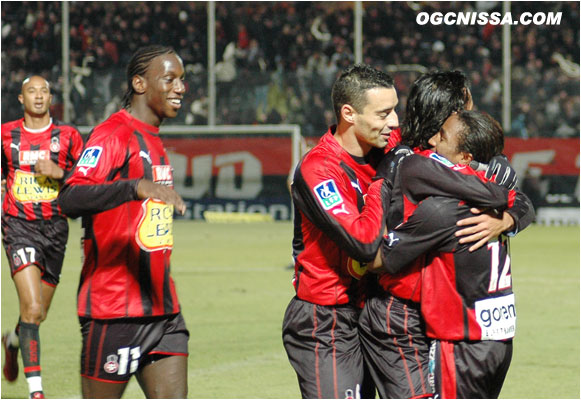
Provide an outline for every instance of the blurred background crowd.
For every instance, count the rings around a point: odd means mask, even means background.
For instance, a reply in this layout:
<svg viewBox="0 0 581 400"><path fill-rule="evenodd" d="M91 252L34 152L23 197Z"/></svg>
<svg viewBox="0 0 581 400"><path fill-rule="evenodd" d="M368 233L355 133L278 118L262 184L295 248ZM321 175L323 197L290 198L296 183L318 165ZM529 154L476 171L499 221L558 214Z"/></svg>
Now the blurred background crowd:
<svg viewBox="0 0 581 400"><path fill-rule="evenodd" d="M330 88L338 72L353 62L354 22L352 2L216 2L216 33L217 124L243 124L284 123L299 124L304 136L320 136L334 120L330 99ZM94 126L118 109L125 89L125 67L133 51L140 46L159 42L173 46L184 60L188 89L183 110L170 124L206 125L207 121L207 10L205 2L70 2L70 67L72 78L73 124ZM400 98L399 115L403 117L407 93L412 82L423 72L434 69L460 69L470 78L476 106L501 120L502 27L489 25L417 25L414 18L421 11L502 11L500 2L365 2L363 22L363 61L390 72L394 77ZM514 17L525 11L563 12L560 26L512 25L512 124L507 136L522 137L579 137L579 2L512 2L511 11ZM16 99L23 79L31 73L41 74L53 83L53 115L62 116L61 41L61 2L2 2L2 123L22 116L22 110Z"/></svg>

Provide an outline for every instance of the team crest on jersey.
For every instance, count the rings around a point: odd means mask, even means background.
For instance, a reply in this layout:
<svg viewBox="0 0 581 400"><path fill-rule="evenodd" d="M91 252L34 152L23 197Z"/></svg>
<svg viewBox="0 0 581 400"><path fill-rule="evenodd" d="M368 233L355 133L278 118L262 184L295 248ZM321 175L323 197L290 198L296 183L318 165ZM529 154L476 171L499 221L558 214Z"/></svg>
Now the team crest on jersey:
<svg viewBox="0 0 581 400"><path fill-rule="evenodd" d="M453 167L454 165L454 164L450 162L450 161L436 153L431 153L429 156L429 158L433 159L447 166L448 167Z"/></svg>
<svg viewBox="0 0 581 400"><path fill-rule="evenodd" d="M315 185L314 191L317 198L325 210L328 210L344 202L341 196L333 179L328 180L323 182L316 186Z"/></svg>
<svg viewBox="0 0 581 400"><path fill-rule="evenodd" d="M93 146L95 147L90 147L84 150L77 164L77 167L83 167L92 168L96 167L98 163L103 151L102 147L98 146Z"/></svg>
<svg viewBox="0 0 581 400"><path fill-rule="evenodd" d="M51 142L49 147L51 152L58 153L60 150L60 142L58 137L53 137L52 139L51 137Z"/></svg>
<svg viewBox="0 0 581 400"><path fill-rule="evenodd" d="M107 362L103 365L104 371L110 374L113 374L117 372L119 368L118 357L118 356L113 354L107 356Z"/></svg>

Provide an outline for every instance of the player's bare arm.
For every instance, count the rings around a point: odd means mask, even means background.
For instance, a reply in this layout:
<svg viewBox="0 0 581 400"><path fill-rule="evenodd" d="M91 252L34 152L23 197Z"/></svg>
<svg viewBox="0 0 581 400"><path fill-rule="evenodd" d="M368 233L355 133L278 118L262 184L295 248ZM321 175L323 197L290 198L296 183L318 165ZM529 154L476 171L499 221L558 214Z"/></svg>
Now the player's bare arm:
<svg viewBox="0 0 581 400"><path fill-rule="evenodd" d="M477 242L469 248L470 253L481 247L493 238L497 237L503 232L510 231L515 227L515 222L512 216L506 212L502 212L502 217L489 214L477 208L470 209L477 216L463 219L457 222L457 226L466 227L456 232L456 237L464 236L459 241L460 244Z"/></svg>
<svg viewBox="0 0 581 400"><path fill-rule="evenodd" d="M173 189L167 186L155 183L146 179L142 179L138 181L137 190L137 197L140 199L153 198L158 199L169 205L173 205L175 210L181 215L185 214L186 206L181 196Z"/></svg>
<svg viewBox="0 0 581 400"><path fill-rule="evenodd" d="M64 173L65 171L52 161L43 159L44 160L38 160L35 166L35 170L38 174L46 176L50 178L57 179L59 180L64 178Z"/></svg>

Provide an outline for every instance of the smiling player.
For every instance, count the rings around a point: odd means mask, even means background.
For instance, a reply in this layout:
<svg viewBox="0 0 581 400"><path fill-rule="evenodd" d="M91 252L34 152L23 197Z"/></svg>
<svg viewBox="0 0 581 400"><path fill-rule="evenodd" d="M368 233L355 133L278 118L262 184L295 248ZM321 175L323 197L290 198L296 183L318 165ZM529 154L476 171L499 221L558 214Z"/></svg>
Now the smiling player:
<svg viewBox="0 0 581 400"><path fill-rule="evenodd" d="M150 46L137 50L127 68L128 89L124 99L124 108L94 129L73 174L64 187L58 202L70 216L83 216L83 239L84 261L78 295L78 311L83 339L81 359L82 391L85 398L120 398L131 376L135 374L147 398L185 398L187 394L187 362L189 333L181 313L174 282L170 275L170 257L173 244L172 227L173 209L183 214L185 205L181 197L173 190L172 169L159 135L159 127L163 120L177 116L185 92L183 63L172 48L161 46Z"/></svg>

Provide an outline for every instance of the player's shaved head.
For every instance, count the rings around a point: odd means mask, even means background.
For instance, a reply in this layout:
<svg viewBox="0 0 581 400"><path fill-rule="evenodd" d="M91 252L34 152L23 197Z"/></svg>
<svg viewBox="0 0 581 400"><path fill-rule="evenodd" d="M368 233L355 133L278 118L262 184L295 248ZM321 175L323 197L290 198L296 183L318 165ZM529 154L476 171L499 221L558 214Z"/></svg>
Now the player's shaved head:
<svg viewBox="0 0 581 400"><path fill-rule="evenodd" d="M50 91L50 84L46 79L41 76L37 75L33 75L23 80L22 85L22 91L24 91L26 86L30 85L41 86L46 86Z"/></svg>

